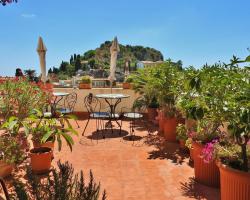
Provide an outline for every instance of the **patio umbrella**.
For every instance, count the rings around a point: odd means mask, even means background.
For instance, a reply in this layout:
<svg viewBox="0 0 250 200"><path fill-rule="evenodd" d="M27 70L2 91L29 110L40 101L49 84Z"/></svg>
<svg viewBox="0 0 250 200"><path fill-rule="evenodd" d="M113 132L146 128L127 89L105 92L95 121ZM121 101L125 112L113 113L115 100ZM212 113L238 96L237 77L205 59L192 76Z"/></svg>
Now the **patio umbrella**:
<svg viewBox="0 0 250 200"><path fill-rule="evenodd" d="M118 42L117 37L115 37L110 48L111 57L110 66L110 74L108 78L110 80L111 88L112 90L112 85L113 81L117 80L116 79L115 74L117 61L117 57L118 53L120 50Z"/></svg>
<svg viewBox="0 0 250 200"><path fill-rule="evenodd" d="M44 83L47 81L46 70L46 53L47 49L43 42L42 38L40 37L39 37L37 50L39 57L40 62L41 74L42 74L41 79Z"/></svg>

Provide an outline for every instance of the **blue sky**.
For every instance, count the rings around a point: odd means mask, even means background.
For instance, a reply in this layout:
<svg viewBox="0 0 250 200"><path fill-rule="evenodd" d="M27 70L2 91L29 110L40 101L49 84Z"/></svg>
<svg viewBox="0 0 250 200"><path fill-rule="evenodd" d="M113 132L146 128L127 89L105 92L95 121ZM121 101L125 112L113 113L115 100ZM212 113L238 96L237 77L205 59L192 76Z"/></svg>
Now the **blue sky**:
<svg viewBox="0 0 250 200"><path fill-rule="evenodd" d="M250 0L209 0L205 1L195 0L157 0L75 0L71 1L61 0L20 0L17 4L8 5L4 7L0 5L0 75L13 75L16 67L21 67L22 69L33 68L39 72L39 62L36 50L38 37L42 36L47 47L47 67L58 66L62 60L69 60L70 55L74 53L82 54L87 50L96 48L103 42L107 40L112 40L114 36L117 36L120 43L125 44L149 46L160 50L164 55L165 59L170 57L174 60L182 60L185 66L191 65L198 67L206 63L211 64L219 60L226 62L231 58L233 54L242 58L246 57L249 53L247 49L250 45Z"/></svg>

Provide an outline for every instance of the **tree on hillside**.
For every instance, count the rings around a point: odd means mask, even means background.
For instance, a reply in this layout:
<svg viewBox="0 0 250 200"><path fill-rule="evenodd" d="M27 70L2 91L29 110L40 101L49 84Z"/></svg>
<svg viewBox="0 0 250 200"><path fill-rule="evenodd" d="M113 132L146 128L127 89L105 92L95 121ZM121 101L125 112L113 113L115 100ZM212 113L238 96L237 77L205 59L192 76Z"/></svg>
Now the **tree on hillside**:
<svg viewBox="0 0 250 200"><path fill-rule="evenodd" d="M74 61L74 59L72 55L71 54L70 61L71 66L72 65Z"/></svg>
<svg viewBox="0 0 250 200"><path fill-rule="evenodd" d="M91 69L95 68L95 59L91 59L90 61L89 59L89 64L90 68L93 68Z"/></svg>
<svg viewBox="0 0 250 200"><path fill-rule="evenodd" d="M83 59L86 60L91 59L89 58L94 58L96 54L96 51L94 50L90 50L86 52L85 52L83 56Z"/></svg>
<svg viewBox="0 0 250 200"><path fill-rule="evenodd" d="M59 69L55 67L53 67L52 71L54 74L58 74L59 73Z"/></svg>
<svg viewBox="0 0 250 200"><path fill-rule="evenodd" d="M70 77L74 76L76 71L75 68L76 67L70 64L69 63L66 67L66 74Z"/></svg>
<svg viewBox="0 0 250 200"><path fill-rule="evenodd" d="M48 74L54 73L53 72L51 68L50 69L49 67Z"/></svg>
<svg viewBox="0 0 250 200"><path fill-rule="evenodd" d="M75 63L75 71L77 71L82 68L80 57L77 57Z"/></svg>
<svg viewBox="0 0 250 200"><path fill-rule="evenodd" d="M61 66L60 64L59 70L65 72L66 70L66 68L69 63L67 62L62 61Z"/></svg>

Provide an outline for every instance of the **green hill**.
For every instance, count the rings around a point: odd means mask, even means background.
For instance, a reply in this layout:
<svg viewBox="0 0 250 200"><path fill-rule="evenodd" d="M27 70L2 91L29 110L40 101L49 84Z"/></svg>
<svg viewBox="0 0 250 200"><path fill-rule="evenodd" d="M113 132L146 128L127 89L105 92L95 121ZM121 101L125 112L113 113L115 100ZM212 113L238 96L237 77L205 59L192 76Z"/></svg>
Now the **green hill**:
<svg viewBox="0 0 250 200"><path fill-rule="evenodd" d="M53 72L57 74L65 75L70 76L74 75L77 70L81 69L85 71L88 67L96 69L108 69L110 62L110 47L112 43L111 41L106 41L94 50L90 50L82 54L83 55L77 54L71 55L69 62L63 60L59 68L54 68L49 70L49 72ZM120 48L120 51L118 55L117 68L124 69L126 61L130 62L131 69L135 69L137 61L161 61L164 59L162 53L154 48L139 46L125 45L119 44Z"/></svg>
<svg viewBox="0 0 250 200"><path fill-rule="evenodd" d="M118 56L117 67L124 67L127 60L129 60L133 66L137 61L156 61L163 60L163 56L161 52L155 49L147 47L139 46L124 45L120 44L120 51ZM88 61L92 68L109 68L110 58L110 47L112 42L110 41L106 41L97 48L94 50L90 50L84 53L82 59Z"/></svg>

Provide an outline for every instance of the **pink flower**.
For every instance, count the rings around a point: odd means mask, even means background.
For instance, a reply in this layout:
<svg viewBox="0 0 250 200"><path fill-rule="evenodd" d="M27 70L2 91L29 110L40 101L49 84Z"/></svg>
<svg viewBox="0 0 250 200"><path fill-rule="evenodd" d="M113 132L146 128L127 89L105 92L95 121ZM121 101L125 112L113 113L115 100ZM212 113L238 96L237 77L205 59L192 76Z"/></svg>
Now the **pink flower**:
<svg viewBox="0 0 250 200"><path fill-rule="evenodd" d="M206 144L202 151L202 157L205 163L208 163L214 159L214 157L215 145L219 142L218 139L214 139L214 140Z"/></svg>

